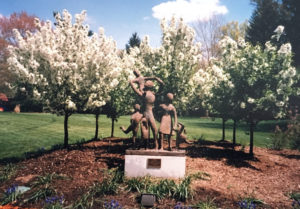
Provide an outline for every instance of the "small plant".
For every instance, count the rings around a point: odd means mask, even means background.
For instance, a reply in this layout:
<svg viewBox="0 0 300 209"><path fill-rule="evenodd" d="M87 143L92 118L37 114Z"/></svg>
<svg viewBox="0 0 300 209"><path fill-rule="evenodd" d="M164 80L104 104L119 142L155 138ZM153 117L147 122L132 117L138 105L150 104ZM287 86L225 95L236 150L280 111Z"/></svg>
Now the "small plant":
<svg viewBox="0 0 300 209"><path fill-rule="evenodd" d="M214 200L215 199L208 199L205 201L201 201L197 204L194 206L198 209L215 209L219 208L215 205Z"/></svg>
<svg viewBox="0 0 300 209"><path fill-rule="evenodd" d="M190 175L191 178L196 180L200 179L198 180L208 180L212 179L209 177L211 177L209 173L208 175L208 173L199 171L200 172L195 173Z"/></svg>
<svg viewBox="0 0 300 209"><path fill-rule="evenodd" d="M55 173L50 173L52 174L47 174L44 176L38 176L37 178L33 183L33 187L35 187L43 185L47 185L51 184L53 180L58 179L63 179L67 177L63 176L62 176Z"/></svg>
<svg viewBox="0 0 300 209"><path fill-rule="evenodd" d="M0 168L0 183L4 182L4 181L8 180L16 173L16 169L17 167L13 164L10 163Z"/></svg>
<svg viewBox="0 0 300 209"><path fill-rule="evenodd" d="M96 196L109 195L113 195L117 193L118 187L119 186L116 182L112 181L109 179L105 179L100 183L98 182L94 184L91 190Z"/></svg>
<svg viewBox="0 0 300 209"><path fill-rule="evenodd" d="M124 172L118 169L112 169L108 170L108 175L113 177L111 178L112 180L113 181L119 184L124 182Z"/></svg>
<svg viewBox="0 0 300 209"><path fill-rule="evenodd" d="M158 200L166 197L170 197L175 199L179 201L185 201L189 198L192 197L192 190L190 185L191 185L192 178L193 177L189 176L185 178L178 184L175 183L174 180L170 180L166 179L162 180L155 184L155 183L151 182L151 180L147 175L146 177L132 178L126 181L126 189L131 192L147 193L154 194Z"/></svg>
<svg viewBox="0 0 300 209"><path fill-rule="evenodd" d="M62 196L58 197L60 196L55 196L51 197L47 197L45 200L45 204L43 208L44 209L63 209L63 207L64 197Z"/></svg>
<svg viewBox="0 0 300 209"><path fill-rule="evenodd" d="M31 194L28 199L26 199L22 202L35 202L41 199L45 199L50 196L52 196L56 194L56 191L52 188L51 184L54 179L61 179L66 177L62 176L61 176L54 173L50 174L48 174L44 176L38 176L37 179L33 182L32 186L33 192L31 192Z"/></svg>
<svg viewBox="0 0 300 209"><path fill-rule="evenodd" d="M246 200L242 200L244 201L239 201L238 204L241 209L252 209L256 208L256 204L254 202L250 201L250 202Z"/></svg>
<svg viewBox="0 0 300 209"><path fill-rule="evenodd" d="M119 202L115 200L111 200L108 204L108 202L104 202L104 207L103 205L104 209L122 209L122 206L118 203Z"/></svg>
<svg viewBox="0 0 300 209"><path fill-rule="evenodd" d="M128 179L126 182L126 189L131 192L137 192L141 193L146 191L146 190L149 186L151 183L150 177L148 176L144 177L141 177Z"/></svg>
<svg viewBox="0 0 300 209"><path fill-rule="evenodd" d="M186 176L177 186L176 184L175 190L173 196L173 198L179 201L183 201L185 202L188 198L192 197L192 193L191 184L192 179L191 176Z"/></svg>
<svg viewBox="0 0 300 209"><path fill-rule="evenodd" d="M177 203L174 207L174 209L193 209L189 206L185 206L181 204L183 203L180 202L177 202Z"/></svg>
<svg viewBox="0 0 300 209"><path fill-rule="evenodd" d="M292 208L295 209L300 209L300 193L298 192L293 192L289 195L290 197L293 201L292 204Z"/></svg>
<svg viewBox="0 0 300 209"><path fill-rule="evenodd" d="M167 197L172 197L176 188L176 182L175 184L174 180L162 179L164 180L159 181L158 184L150 184L148 188L147 189L146 193L150 193L155 195L157 199L161 199Z"/></svg>
<svg viewBox="0 0 300 209"><path fill-rule="evenodd" d="M24 200L24 202L36 202L41 199L44 199L48 197L56 194L55 190L53 189L49 186L45 187L39 188L32 193L31 194L29 198Z"/></svg>
<svg viewBox="0 0 300 209"><path fill-rule="evenodd" d="M124 176L123 172L117 169L111 169L107 171L105 171L104 176L105 174L103 181L100 183L95 183L92 188L91 190L93 191L95 195L99 196L106 195L112 195L116 194L119 187L119 184L123 182L124 180Z"/></svg>
<svg viewBox="0 0 300 209"><path fill-rule="evenodd" d="M7 189L4 194L4 196L1 201L1 205L7 205L5 204L11 203L17 200L17 198L20 193L17 192L17 185L13 185Z"/></svg>
<svg viewBox="0 0 300 209"><path fill-rule="evenodd" d="M74 209L87 209L92 207L94 203L94 193L90 191L88 191L88 192L84 194L77 200L76 201L76 202L68 206L67 207L67 208Z"/></svg>
<svg viewBox="0 0 300 209"><path fill-rule="evenodd" d="M293 200L292 204L292 208L295 209L300 209L300 200L296 201L298 200Z"/></svg>
<svg viewBox="0 0 300 209"><path fill-rule="evenodd" d="M244 198L244 199L238 202L239 207L242 209L252 209L256 208L257 205L262 205L265 203L261 200L257 199L253 197L247 197L249 198Z"/></svg>

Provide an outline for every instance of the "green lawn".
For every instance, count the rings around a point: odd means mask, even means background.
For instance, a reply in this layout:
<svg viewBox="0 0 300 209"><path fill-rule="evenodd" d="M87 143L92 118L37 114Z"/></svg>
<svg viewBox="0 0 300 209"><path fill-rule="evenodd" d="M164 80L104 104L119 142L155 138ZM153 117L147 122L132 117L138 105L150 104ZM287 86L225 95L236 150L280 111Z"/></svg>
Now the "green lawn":
<svg viewBox="0 0 300 209"><path fill-rule="evenodd" d="M63 116L57 116L52 114L40 113L22 113L18 114L7 112L0 112L0 159L11 157L19 157L23 156L25 152L35 151L42 147L48 149L53 145L63 143ZM179 117L179 122L181 122L185 125L189 139L198 139L201 137L207 140L220 140L222 132L221 127L221 119L212 120L207 118L191 117ZM74 143L83 139L88 140L94 136L95 120L94 116L89 114L74 114L69 119L69 143ZM259 124L255 133L254 134L254 140L255 146L259 146L264 147L270 143L270 136L276 124L285 122L281 121L264 121ZM110 136L111 120L102 114L99 119L99 127L100 125L99 136L101 138ZM238 124L237 135L237 143L247 145L249 140L249 136L247 131L248 127L245 123ZM120 131L119 126L123 125L127 126L129 123L130 116L122 116L115 124L115 136L122 137L126 137L126 135ZM232 140L232 121L228 121L226 124L226 140Z"/></svg>

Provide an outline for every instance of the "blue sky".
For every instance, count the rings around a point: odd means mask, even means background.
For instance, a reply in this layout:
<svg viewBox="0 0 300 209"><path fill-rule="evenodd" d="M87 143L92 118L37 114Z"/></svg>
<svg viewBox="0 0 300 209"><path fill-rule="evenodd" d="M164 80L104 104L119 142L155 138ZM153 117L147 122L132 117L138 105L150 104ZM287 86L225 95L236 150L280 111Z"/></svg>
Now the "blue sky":
<svg viewBox="0 0 300 209"><path fill-rule="evenodd" d="M14 12L26 11L29 14L33 14L44 20L49 20L54 21L53 15L53 11L62 12L63 9L67 9L72 15L79 13L83 10L87 10L87 23L93 31L97 32L99 27L104 27L106 35L111 36L117 41L118 48L124 48L130 37L133 32L137 32L141 38L149 34L151 46L158 46L160 43L161 33L159 24L160 18L175 15L181 16L191 24L196 20L204 20L209 18L212 13L224 15L224 22L235 20L241 22L250 18L254 7L250 5L250 0L1 0L0 5L0 15L7 16Z"/></svg>

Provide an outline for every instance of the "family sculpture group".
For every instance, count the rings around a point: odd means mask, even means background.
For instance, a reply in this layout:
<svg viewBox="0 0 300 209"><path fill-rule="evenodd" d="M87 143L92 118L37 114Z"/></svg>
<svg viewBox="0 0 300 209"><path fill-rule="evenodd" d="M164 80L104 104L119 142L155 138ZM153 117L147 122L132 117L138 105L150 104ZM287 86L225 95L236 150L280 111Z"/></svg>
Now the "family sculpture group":
<svg viewBox="0 0 300 209"><path fill-rule="evenodd" d="M155 101L155 94L153 90L154 85L153 80L156 80L160 85L164 85L164 82L160 79L156 77L143 77L138 70L133 70L136 77L135 79L129 81L131 87L137 95L143 100L142 108L139 104L135 104L134 108L135 110L131 117L131 122L130 126L126 129L122 126L121 128L125 134L132 132L133 134L133 144L136 148L137 140L137 135L140 128L141 132L141 139L146 142L145 148L148 149L150 148L149 144L150 138L150 128L152 133L154 142L154 146L155 150L164 150L164 142L165 136L168 141L168 150L171 150L171 139L172 133L176 132L176 148L180 148L179 147L180 140L184 139L185 141L186 138L184 134L184 127L182 123L178 123L176 110L172 103L173 97L174 97L172 93L167 93L167 95L164 95L164 104L159 105L161 111L163 112L160 121L160 125L159 129L157 128L153 112L153 108Z"/></svg>

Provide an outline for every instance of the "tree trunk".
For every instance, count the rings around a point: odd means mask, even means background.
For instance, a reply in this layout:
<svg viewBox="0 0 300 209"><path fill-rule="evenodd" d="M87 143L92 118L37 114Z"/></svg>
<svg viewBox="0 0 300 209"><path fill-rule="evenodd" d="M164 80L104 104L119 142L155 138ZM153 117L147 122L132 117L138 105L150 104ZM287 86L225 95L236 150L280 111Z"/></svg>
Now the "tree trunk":
<svg viewBox="0 0 300 209"><path fill-rule="evenodd" d="M222 118L222 137L221 141L225 141L225 120L226 119Z"/></svg>
<svg viewBox="0 0 300 209"><path fill-rule="evenodd" d="M250 124L250 149L249 154L252 155L253 155L253 147L254 133L254 127L255 125L253 121L251 121Z"/></svg>
<svg viewBox="0 0 300 209"><path fill-rule="evenodd" d="M98 131L99 127L98 122L99 114L97 113L95 114L96 122L96 126L94 140L97 140L98 138Z"/></svg>
<svg viewBox="0 0 300 209"><path fill-rule="evenodd" d="M116 119L112 118L112 122L111 133L111 137L114 137L114 124L115 120Z"/></svg>
<svg viewBox="0 0 300 209"><path fill-rule="evenodd" d="M235 147L236 143L236 120L233 120L233 144Z"/></svg>
<svg viewBox="0 0 300 209"><path fill-rule="evenodd" d="M67 113L65 113L64 120L64 147L67 148L68 146L68 119L70 115Z"/></svg>

